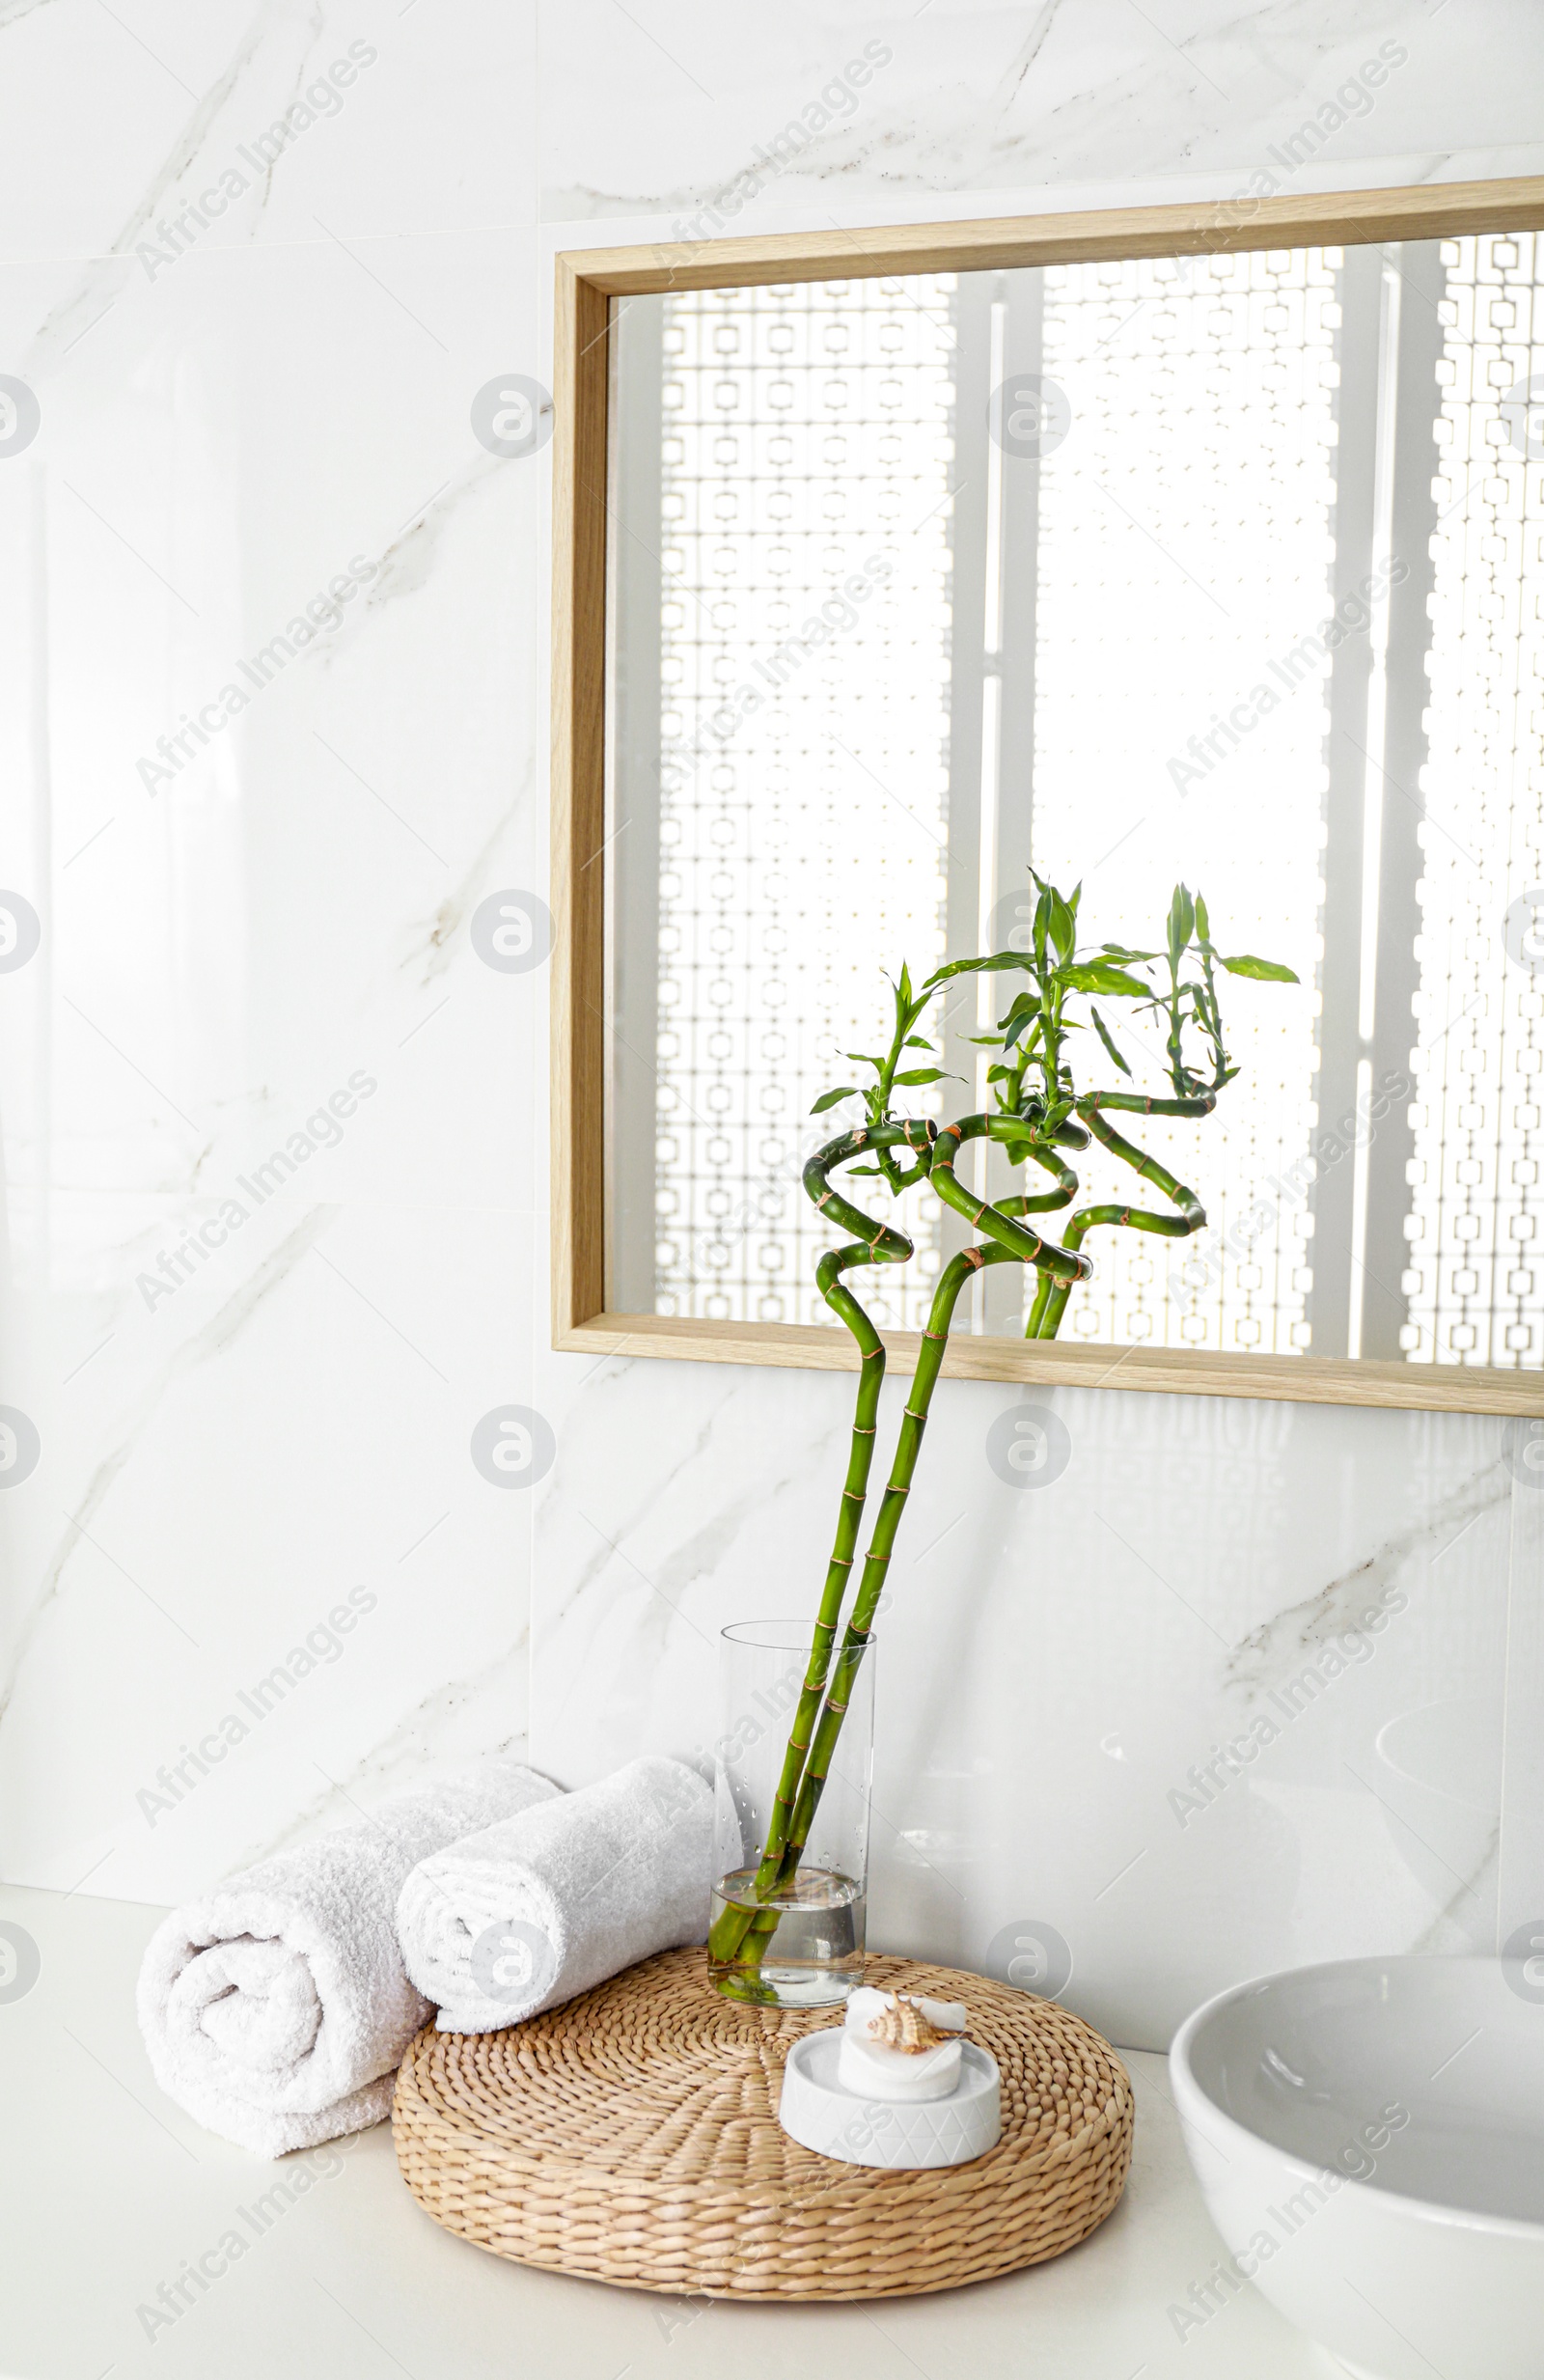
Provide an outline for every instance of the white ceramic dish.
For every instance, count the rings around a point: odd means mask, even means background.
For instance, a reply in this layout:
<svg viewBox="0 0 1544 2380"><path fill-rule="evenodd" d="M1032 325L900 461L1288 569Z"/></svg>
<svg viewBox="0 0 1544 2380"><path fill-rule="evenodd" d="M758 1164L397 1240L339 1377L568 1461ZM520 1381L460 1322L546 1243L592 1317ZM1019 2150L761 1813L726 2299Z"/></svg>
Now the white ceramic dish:
<svg viewBox="0 0 1544 2380"><path fill-rule="evenodd" d="M949 2097L924 2102L886 2102L865 2099L843 2089L836 2076L843 2033L833 2026L804 2036L790 2051L786 2063L779 2111L780 2123L802 2146L841 2161L895 2171L937 2169L969 2162L995 2145L1000 2136L1000 2075L994 2060L976 2043L964 2043L959 2082Z"/></svg>
<svg viewBox="0 0 1544 2380"><path fill-rule="evenodd" d="M1399 1956L1307 1966L1233 1988L1201 2006L1182 2026L1171 2052L1172 2076L1190 2158L1227 2253L1191 2294L1199 2327L1210 2324L1247 2281L1365 2380L1544 2380L1544 1961Z"/></svg>

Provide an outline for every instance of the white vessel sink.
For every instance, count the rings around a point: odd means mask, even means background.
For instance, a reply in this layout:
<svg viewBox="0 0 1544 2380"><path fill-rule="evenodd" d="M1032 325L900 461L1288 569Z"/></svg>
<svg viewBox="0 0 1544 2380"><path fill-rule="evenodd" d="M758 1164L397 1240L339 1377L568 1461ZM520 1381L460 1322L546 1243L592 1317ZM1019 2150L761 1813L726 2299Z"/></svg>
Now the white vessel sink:
<svg viewBox="0 0 1544 2380"><path fill-rule="evenodd" d="M1405 1956L1335 1962L1286 1972L1227 1990L1187 2018L1171 2050L1171 2068L1188 2150L1227 2252L1191 2293L1199 2329L1220 2318L1230 2297L1252 2281L1287 2317L1368 2380L1544 2380L1544 1955L1529 1961ZM1171 2318L1187 2338L1195 2335L1176 2307Z"/></svg>

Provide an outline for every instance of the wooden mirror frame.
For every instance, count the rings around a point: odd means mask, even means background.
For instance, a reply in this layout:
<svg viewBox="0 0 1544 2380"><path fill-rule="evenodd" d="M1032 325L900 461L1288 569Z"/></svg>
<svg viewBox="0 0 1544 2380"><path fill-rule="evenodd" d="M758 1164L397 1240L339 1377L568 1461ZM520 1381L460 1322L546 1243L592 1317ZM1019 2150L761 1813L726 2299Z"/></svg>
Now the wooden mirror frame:
<svg viewBox="0 0 1544 2380"><path fill-rule="evenodd" d="M1544 176L1457 184L793 235L560 254L556 262L552 785L553 967L552 1190L553 1344L558 1350L854 1371L858 1348L844 1329L613 1313L605 1308L605 750L609 344L613 300L648 293L853 277L919 274L1544 230ZM1502 1415L1544 1414L1544 1371L1136 1346L1121 1348L963 1334L950 1342L945 1376ZM885 1332L890 1366L903 1373L914 1368L919 1336Z"/></svg>

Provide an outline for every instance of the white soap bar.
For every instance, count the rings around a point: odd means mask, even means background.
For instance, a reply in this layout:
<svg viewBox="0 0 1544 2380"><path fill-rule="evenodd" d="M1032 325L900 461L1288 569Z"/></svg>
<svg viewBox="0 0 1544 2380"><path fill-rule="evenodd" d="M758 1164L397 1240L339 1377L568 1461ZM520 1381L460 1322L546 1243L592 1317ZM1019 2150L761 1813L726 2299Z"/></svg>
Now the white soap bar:
<svg viewBox="0 0 1544 2380"><path fill-rule="evenodd" d="M913 2053L864 2040L844 2031L838 2065L838 2079L842 2089L866 2099L890 2102L930 2101L950 2096L956 2088L961 2070L962 2043L959 2037L946 2041L926 2051Z"/></svg>

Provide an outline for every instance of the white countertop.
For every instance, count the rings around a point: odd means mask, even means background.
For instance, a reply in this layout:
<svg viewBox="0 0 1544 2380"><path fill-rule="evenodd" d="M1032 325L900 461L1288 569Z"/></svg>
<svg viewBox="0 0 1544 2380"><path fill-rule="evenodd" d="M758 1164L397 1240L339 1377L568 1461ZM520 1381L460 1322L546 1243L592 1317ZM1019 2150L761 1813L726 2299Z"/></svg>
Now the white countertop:
<svg viewBox="0 0 1544 2380"><path fill-rule="evenodd" d="M1181 2339L1172 2315L1222 2252L1184 2158L1161 2057L1127 2053L1139 2101L1134 2164L1121 2205L1087 2244L1050 2264L965 2290L861 2307L782 2308L675 2300L574 2280L501 2261L439 2228L411 2198L397 2172L388 2127L270 2165L198 2128L152 2082L131 2004L138 1957L161 1912L140 1904L0 1887L0 1916L27 1929L41 1954L37 1983L0 2006L0 2367L4 2380L129 2380L138 2373L233 2380L472 2380L531 2373L552 2380L721 2380L726 2370L776 2380L858 2369L946 2380L1026 2374L1036 2380L1318 2380L1336 2368L1248 2287ZM150 2338L137 2311L207 2252L219 2277ZM268 2194L310 2167L310 2182L281 2205ZM218 2244L234 2230L245 2247L239 2258Z"/></svg>

